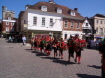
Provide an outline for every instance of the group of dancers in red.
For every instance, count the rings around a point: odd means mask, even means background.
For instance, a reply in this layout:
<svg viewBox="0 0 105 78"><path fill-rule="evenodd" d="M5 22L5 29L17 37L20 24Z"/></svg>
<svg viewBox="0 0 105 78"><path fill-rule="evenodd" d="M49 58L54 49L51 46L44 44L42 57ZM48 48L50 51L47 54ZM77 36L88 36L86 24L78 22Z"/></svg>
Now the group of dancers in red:
<svg viewBox="0 0 105 78"><path fill-rule="evenodd" d="M63 38L59 39L59 40L55 38L56 39L51 39L50 37L46 37L38 38L39 37L32 38L30 39L31 49L34 49L36 51L40 51L42 54L42 50L44 54L45 53L48 55L50 55L53 48L54 52L54 58L57 58L55 57L59 55L61 58L62 60L63 58L63 51L68 49L68 54L69 54L68 58L68 62L70 62L70 57L73 57L74 59L74 51L76 54L75 61L76 63L78 58L78 64L80 64L81 54L81 50L84 49L82 48L86 46L86 41L84 40L79 39L79 35L75 35L75 37L71 36L70 39L69 38L67 42L64 42Z"/></svg>

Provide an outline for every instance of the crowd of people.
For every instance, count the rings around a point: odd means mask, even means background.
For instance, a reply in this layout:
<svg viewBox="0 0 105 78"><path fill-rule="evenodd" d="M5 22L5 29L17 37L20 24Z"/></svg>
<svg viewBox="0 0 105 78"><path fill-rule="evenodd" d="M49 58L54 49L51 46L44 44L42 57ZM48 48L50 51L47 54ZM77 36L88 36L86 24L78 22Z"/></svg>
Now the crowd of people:
<svg viewBox="0 0 105 78"><path fill-rule="evenodd" d="M62 38L59 40L55 38L56 39L52 39L48 37L49 38L42 38L44 37L40 38L36 38L38 37L32 38L30 39L31 49L31 50L34 49L36 51L40 51L42 54L42 49L44 54L45 53L48 55L50 55L53 48L54 50L53 49L54 53L54 58L59 55L61 58L62 60L63 58L63 52L64 50L68 50L68 62L70 62L70 58L73 57L75 62L79 64L81 63L81 52L83 49L85 47L89 45L89 43L84 40L79 39L79 35L75 35L75 37L71 36L66 43ZM102 65L101 70L102 68L102 73L101 71L102 75L101 78L105 78L105 39L102 40L104 41L98 41L98 40L97 38L95 42L94 42L96 46L99 51L100 54L102 54L102 60L101 58ZM76 56L74 56L74 53L76 53Z"/></svg>
<svg viewBox="0 0 105 78"><path fill-rule="evenodd" d="M76 63L77 62L79 64L80 64L81 56L81 51L83 50L83 46L84 48L87 44L85 40L83 40L79 39L79 35L75 35L75 37L71 36L69 40L68 38L67 44L66 41L65 43L62 37L60 40L59 40L55 38L56 39L52 39L49 37L44 37L40 38L36 37L30 39L31 49L34 49L36 51L40 51L42 53L47 53L45 54L50 55L53 48L54 50L53 49L54 52L54 58L59 55L61 58L62 60L63 58L63 51L68 49L68 62L70 62L70 58L73 57L74 58L74 53L76 53L75 59L74 59Z"/></svg>
<svg viewBox="0 0 105 78"><path fill-rule="evenodd" d="M94 49L98 50L99 46L99 45L102 41L102 39L96 38L96 40L92 39L87 41L88 45L87 48L90 49Z"/></svg>
<svg viewBox="0 0 105 78"><path fill-rule="evenodd" d="M9 42L14 42L12 43L17 42L22 42L22 37L20 36L9 36L8 38Z"/></svg>
<svg viewBox="0 0 105 78"><path fill-rule="evenodd" d="M40 51L41 53L45 53L46 55L50 55L53 48L54 54L54 58L56 58L58 56L62 57L60 58L63 59L63 52L64 50L68 50L68 62L70 62L70 59L71 57L74 58L74 61L79 64L81 63L81 52L85 46L86 47L93 49L95 47L98 51L99 49L99 53L103 56L101 58L102 65L101 70L102 68L102 78L105 78L105 38L102 40L104 41L102 41L98 39L95 40L97 41L91 40L90 39L87 43L86 40L82 40L80 39L78 34L76 34L74 38L74 36L70 36L70 38L66 41L62 39L64 38L59 39L59 40L56 38L54 38L54 39L49 36L47 37L42 37L44 36L40 37L34 37L29 40L29 42L31 45L31 50ZM18 40L19 38L22 42L23 40L23 45L26 45L26 38L24 34L23 37L9 36L9 41L13 41L14 42ZM1 38L3 38L3 35L1 35ZM74 56L74 53L76 53L76 56Z"/></svg>

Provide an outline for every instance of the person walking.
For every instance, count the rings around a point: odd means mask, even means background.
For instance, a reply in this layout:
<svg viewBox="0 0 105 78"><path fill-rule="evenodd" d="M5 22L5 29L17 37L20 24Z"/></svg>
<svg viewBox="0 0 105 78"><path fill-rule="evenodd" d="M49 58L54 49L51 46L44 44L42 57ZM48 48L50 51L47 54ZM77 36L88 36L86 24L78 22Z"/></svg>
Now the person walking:
<svg viewBox="0 0 105 78"><path fill-rule="evenodd" d="M105 44L103 44L99 46L99 50L98 48L100 54L102 55L101 60L102 64L101 69L101 78L105 78Z"/></svg>
<svg viewBox="0 0 105 78"><path fill-rule="evenodd" d="M24 34L22 38L23 42L23 45L26 45L26 38Z"/></svg>
<svg viewBox="0 0 105 78"><path fill-rule="evenodd" d="M73 37L71 35L70 38L67 43L68 49L68 62L70 62L70 57L73 57L74 59L74 51L73 47L74 49L74 44Z"/></svg>
<svg viewBox="0 0 105 78"><path fill-rule="evenodd" d="M61 59L63 59L63 55L64 43L63 38L60 39L59 47L60 55L61 55Z"/></svg>
<svg viewBox="0 0 105 78"><path fill-rule="evenodd" d="M82 51L81 44L81 40L79 39L79 35L77 33L75 36L74 44L75 42L74 47L74 49L76 53L75 62L77 62L77 57L78 59L78 64L80 64L81 56L81 49Z"/></svg>
<svg viewBox="0 0 105 78"><path fill-rule="evenodd" d="M54 58L58 55L57 50L58 40L56 38L53 42L53 46L54 52Z"/></svg>
<svg viewBox="0 0 105 78"><path fill-rule="evenodd" d="M30 41L31 47L31 51L34 47L34 38L31 38Z"/></svg>

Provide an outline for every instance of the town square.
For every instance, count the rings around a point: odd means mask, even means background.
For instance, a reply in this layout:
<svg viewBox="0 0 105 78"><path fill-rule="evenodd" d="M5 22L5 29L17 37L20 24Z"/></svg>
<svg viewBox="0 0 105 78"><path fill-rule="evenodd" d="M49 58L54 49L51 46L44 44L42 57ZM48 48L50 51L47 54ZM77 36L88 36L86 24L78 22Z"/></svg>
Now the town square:
<svg viewBox="0 0 105 78"><path fill-rule="evenodd" d="M88 0L0 0L0 78L105 78L105 8L104 6L105 0L96 0L98 1Z"/></svg>
<svg viewBox="0 0 105 78"><path fill-rule="evenodd" d="M62 60L58 55L55 60L53 57L53 53L55 53L52 51L50 56L47 56L46 54L38 52L34 52L36 51L30 49L30 45L28 44L25 46L22 45L22 43L8 43L8 40L3 39L1 40L0 41L0 78L100 78L101 76L101 56L98 51L94 50L86 49L83 51L82 50L82 55L81 64L79 64L75 63L74 59L72 57L71 60L68 64L68 50L64 51L64 57Z"/></svg>

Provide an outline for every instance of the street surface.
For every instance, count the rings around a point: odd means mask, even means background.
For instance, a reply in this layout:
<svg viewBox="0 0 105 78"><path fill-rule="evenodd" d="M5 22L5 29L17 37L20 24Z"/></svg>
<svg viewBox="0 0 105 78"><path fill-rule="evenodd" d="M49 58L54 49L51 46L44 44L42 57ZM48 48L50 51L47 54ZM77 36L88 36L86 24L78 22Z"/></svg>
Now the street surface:
<svg viewBox="0 0 105 78"><path fill-rule="evenodd" d="M101 74L101 55L97 52L99 51L86 49L83 52L82 50L82 55L81 64L79 64L75 63L73 58L71 58L71 62L69 63L67 62L68 58L68 52L66 51L64 51L64 59L60 59L60 58L58 55L56 59L53 59L53 50L50 56L48 56L43 53L42 54L39 52L35 52L32 50L30 50L30 46L29 45L25 46L22 46L22 43L8 43L8 40L2 39L0 39L0 78L100 78Z"/></svg>

